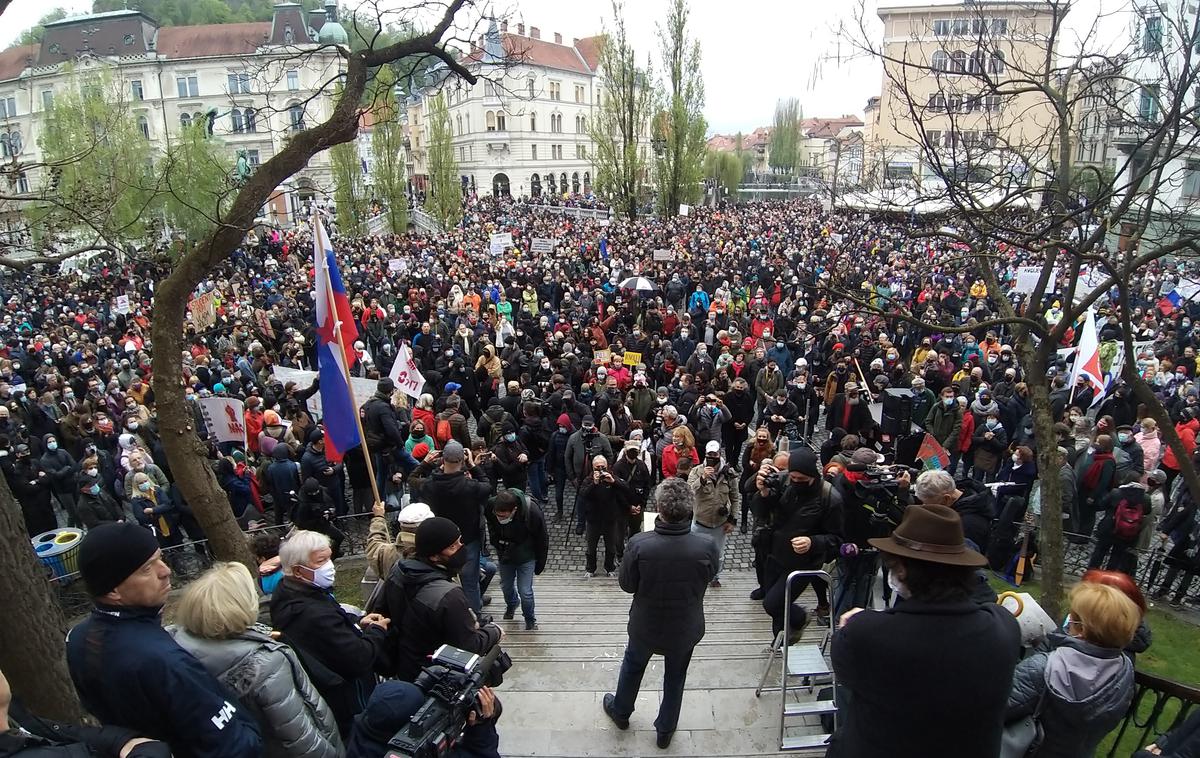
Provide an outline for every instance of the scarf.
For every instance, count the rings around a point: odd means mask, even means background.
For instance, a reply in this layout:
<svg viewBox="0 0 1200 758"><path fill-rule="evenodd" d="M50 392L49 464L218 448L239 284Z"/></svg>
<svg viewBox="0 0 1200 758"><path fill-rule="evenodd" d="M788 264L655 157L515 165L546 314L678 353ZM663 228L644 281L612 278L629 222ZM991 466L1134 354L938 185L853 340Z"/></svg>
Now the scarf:
<svg viewBox="0 0 1200 758"><path fill-rule="evenodd" d="M768 460L772 458L774 454L774 446L770 443L760 447L757 443L753 443L750 449L749 456L749 461L753 464L755 469L764 460Z"/></svg>
<svg viewBox="0 0 1200 758"><path fill-rule="evenodd" d="M1096 452L1085 474L1082 482L1085 487L1089 489L1095 489L1098 485L1105 463L1114 459L1112 453L1106 452Z"/></svg>

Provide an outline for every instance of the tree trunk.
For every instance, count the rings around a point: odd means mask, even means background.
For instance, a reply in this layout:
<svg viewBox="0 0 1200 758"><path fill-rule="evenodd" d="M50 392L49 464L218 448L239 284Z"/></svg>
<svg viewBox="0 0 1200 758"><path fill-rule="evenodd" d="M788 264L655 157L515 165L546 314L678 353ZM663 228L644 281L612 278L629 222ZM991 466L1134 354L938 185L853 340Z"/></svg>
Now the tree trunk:
<svg viewBox="0 0 1200 758"><path fill-rule="evenodd" d="M154 349L153 366L153 387L162 439L175 481L205 532L211 551L220 560L241 562L254 572L257 567L244 535L234 516L226 494L217 481L185 400L180 377L180 359L183 349L184 314L191 292L201 277L188 275L199 266L185 257L172 274L160 284L156 294L152 333Z"/></svg>
<svg viewBox="0 0 1200 758"><path fill-rule="evenodd" d="M1037 378L1045 376L1046 369L1030 339L1016 341L1016 347L1027 377L1036 380L1028 382L1031 415L1034 425L1035 439L1040 441L1037 447L1037 459L1040 486L1041 510L1038 546L1038 560L1041 569L1040 578L1042 589L1041 604L1051 618L1058 618L1062 609L1064 578L1063 509L1062 492L1058 473L1061 467L1059 460L1048 386Z"/></svg>
<svg viewBox="0 0 1200 758"><path fill-rule="evenodd" d="M0 614L0 668L9 681L14 693L31 712L42 717L75 723L81 719L80 705L66 665L65 652L66 621L43 566L33 551L24 523L21 509L4 478L0 476L0 596L6 600L5 613Z"/></svg>

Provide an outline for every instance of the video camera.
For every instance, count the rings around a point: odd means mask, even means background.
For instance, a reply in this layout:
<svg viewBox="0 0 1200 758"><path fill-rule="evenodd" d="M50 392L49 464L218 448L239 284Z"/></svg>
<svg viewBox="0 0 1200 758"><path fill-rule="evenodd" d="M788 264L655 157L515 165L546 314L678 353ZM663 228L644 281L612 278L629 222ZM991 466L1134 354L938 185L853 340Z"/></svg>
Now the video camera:
<svg viewBox="0 0 1200 758"><path fill-rule="evenodd" d="M900 487L899 478L909 467L897 464L868 466L863 472L864 476L855 484L854 493L871 514L870 520L873 533L877 536L887 536L900 522L907 505L901 498L899 494Z"/></svg>
<svg viewBox="0 0 1200 758"><path fill-rule="evenodd" d="M512 665L511 659L497 643L488 653L480 655L444 644L435 651L428 666L424 667L415 683L426 695L426 700L400 731L389 740L387 758L436 758L447 754L460 742L471 712L477 709L478 692L483 686L495 687L502 683L504 674Z"/></svg>

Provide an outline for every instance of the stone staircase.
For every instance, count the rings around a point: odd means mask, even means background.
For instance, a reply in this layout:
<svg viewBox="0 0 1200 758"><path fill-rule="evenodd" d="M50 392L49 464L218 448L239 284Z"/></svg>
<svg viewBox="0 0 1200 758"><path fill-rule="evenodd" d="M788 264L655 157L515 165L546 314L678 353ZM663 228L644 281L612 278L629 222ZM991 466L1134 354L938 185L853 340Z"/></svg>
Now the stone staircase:
<svg viewBox="0 0 1200 758"><path fill-rule="evenodd" d="M757 585L752 571L727 571L722 573L722 587L708 590L705 603L706 636L693 653L678 731L667 751L656 748L653 724L661 694L662 658L651 659L628 731L617 730L601 708L603 694L614 691L627 636L626 627L631 597L622 591L613 577L584 578L582 573L545 573L534 581L539 630L525 633L519 612L515 621L500 621L507 634L504 644L515 662L498 692L503 703L500 752L507 758L530 756L724 756L823 755L825 750L779 753L780 693L770 690L757 699L754 694L767 659L766 648L770 641L770 620L748 595ZM818 716L789 717L789 738L821 734ZM807 628L802 643L821 644L827 629L814 623ZM490 592L496 599L490 607L497 617L503 613L503 601L495 586ZM767 686L779 687L779 663L774 664ZM816 699L806 688L792 702ZM799 601L807 607L816 605L810 591Z"/></svg>

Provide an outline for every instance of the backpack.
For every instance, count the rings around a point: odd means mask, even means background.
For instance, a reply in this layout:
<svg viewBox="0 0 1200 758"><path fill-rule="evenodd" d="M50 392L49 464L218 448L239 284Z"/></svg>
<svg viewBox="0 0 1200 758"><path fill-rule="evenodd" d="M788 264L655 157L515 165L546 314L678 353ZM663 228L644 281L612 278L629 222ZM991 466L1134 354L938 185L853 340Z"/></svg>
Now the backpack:
<svg viewBox="0 0 1200 758"><path fill-rule="evenodd" d="M439 449L443 448L447 443L453 439L452 427L449 419L440 417L436 419L434 433L435 441Z"/></svg>
<svg viewBox="0 0 1200 758"><path fill-rule="evenodd" d="M1123 497L1117 504L1114 510L1113 537L1124 542L1131 542L1136 540L1141 531L1145 515L1144 510L1139 503Z"/></svg>

